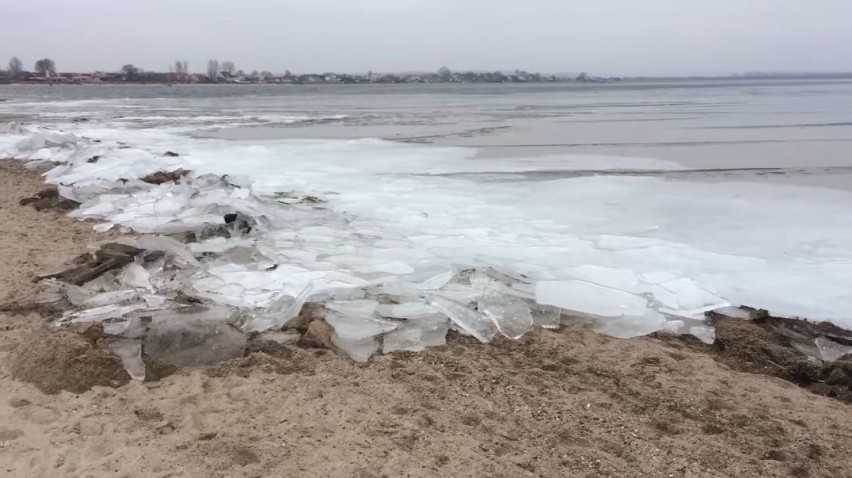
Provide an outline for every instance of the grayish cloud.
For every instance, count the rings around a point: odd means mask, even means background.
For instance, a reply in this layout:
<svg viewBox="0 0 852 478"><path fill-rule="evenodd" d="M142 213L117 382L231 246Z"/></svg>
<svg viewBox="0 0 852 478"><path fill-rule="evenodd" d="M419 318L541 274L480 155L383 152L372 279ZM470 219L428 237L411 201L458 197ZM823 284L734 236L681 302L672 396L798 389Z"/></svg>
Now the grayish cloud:
<svg viewBox="0 0 852 478"><path fill-rule="evenodd" d="M116 70L128 62L147 69L164 70L176 59L189 59L191 71L204 71L207 59L234 60L240 69L347 72L433 70L445 64L453 69L501 70L518 68L545 72L582 71L608 75L651 74L724 74L749 70L852 70L852 1L840 0L287 0L0 0L0 61L18 54L29 69L38 58L50 56L61 70Z"/></svg>

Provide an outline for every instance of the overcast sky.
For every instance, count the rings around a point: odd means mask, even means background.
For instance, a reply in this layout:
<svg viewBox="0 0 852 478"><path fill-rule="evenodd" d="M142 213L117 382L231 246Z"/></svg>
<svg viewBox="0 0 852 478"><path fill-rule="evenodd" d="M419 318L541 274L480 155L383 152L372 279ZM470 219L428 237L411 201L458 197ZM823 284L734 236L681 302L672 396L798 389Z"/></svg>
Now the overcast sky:
<svg viewBox="0 0 852 478"><path fill-rule="evenodd" d="M452 69L497 70L521 69L549 72L587 72L604 75L723 74L753 70L809 70L852 71L852 0L277 0L0 0L0 66L12 55L20 56L28 69L40 57L53 57L60 71L116 70L128 62L146 69L165 71L175 59L188 59L191 71L204 72L207 59L233 60L239 69L305 72L341 71L345 72L435 70L444 64Z"/></svg>

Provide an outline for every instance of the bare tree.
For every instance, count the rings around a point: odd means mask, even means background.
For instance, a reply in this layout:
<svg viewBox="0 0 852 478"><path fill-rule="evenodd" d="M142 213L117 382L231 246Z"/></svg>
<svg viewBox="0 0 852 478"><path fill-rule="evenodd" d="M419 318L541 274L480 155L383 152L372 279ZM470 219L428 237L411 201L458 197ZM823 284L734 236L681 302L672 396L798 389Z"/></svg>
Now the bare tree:
<svg viewBox="0 0 852 478"><path fill-rule="evenodd" d="M207 75L210 81L216 82L220 72L219 66L219 62L216 60L209 60L207 64Z"/></svg>
<svg viewBox="0 0 852 478"><path fill-rule="evenodd" d="M54 60L47 58L36 61L34 69L41 76L49 77L56 75L56 70Z"/></svg>
<svg viewBox="0 0 852 478"><path fill-rule="evenodd" d="M451 81L452 77L452 73L450 69L445 66L441 67L438 71L439 80L443 82L447 82Z"/></svg>
<svg viewBox="0 0 852 478"><path fill-rule="evenodd" d="M260 74L260 78L265 81L268 81L273 79L274 75L269 71L262 71Z"/></svg>
<svg viewBox="0 0 852 478"><path fill-rule="evenodd" d="M185 81L188 77L189 72L188 67L188 60L176 60L173 67L169 67L175 75L175 78L179 81Z"/></svg>
<svg viewBox="0 0 852 478"><path fill-rule="evenodd" d="M221 67L221 71L224 73L228 73L226 74L233 77L236 72L236 68L234 62L230 61L223 61Z"/></svg>
<svg viewBox="0 0 852 478"><path fill-rule="evenodd" d="M12 57L9 62L8 69L10 76L12 80L18 79L23 71L23 62L17 57Z"/></svg>

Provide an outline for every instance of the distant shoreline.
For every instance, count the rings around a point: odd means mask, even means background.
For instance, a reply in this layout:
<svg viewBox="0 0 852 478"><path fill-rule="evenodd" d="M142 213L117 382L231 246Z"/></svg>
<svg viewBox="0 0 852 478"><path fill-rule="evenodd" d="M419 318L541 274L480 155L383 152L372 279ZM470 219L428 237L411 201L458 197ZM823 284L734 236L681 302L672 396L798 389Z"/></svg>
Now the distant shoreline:
<svg viewBox="0 0 852 478"><path fill-rule="evenodd" d="M598 77L583 73L576 77L568 75L546 75L535 73L517 72L513 74L468 72L452 74L448 76L433 74L403 73L355 75L334 73L293 75L275 76L267 72L266 76L244 75L220 77L216 82L204 75L194 74L178 77L169 74L152 72L131 77L114 73L63 73L50 77L22 76L25 80L14 80L9 76L4 77L0 70L0 85L55 85L59 84L76 85L162 85L167 86L190 85L300 85L304 86L323 85L453 85L466 84L483 85L506 84L575 84L580 85L593 84L696 82L785 81L843 81L852 80L852 72L830 73L776 73L717 76L652 76Z"/></svg>
<svg viewBox="0 0 852 478"><path fill-rule="evenodd" d="M436 82L360 83L333 83L327 82L305 83L241 82L221 82L217 83L201 82L190 83L166 82L110 81L88 82L56 82L34 81L0 82L0 87L31 86L114 86L137 87L237 87L258 86L281 87L341 87L352 86L375 87L413 87L434 86L432 87L471 85L480 86L519 85L536 86L571 86L584 87L650 84L723 83L727 84L734 83L761 82L784 84L796 84L804 82L841 83L852 81L852 74L845 76L819 77L700 77L630 78L602 81L584 81L566 80L542 82Z"/></svg>

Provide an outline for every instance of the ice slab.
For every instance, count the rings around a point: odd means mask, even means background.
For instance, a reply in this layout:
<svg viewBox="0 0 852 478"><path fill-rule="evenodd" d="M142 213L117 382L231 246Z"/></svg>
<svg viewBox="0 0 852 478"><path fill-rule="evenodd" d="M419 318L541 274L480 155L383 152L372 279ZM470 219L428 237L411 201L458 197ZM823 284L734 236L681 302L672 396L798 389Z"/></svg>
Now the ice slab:
<svg viewBox="0 0 852 478"><path fill-rule="evenodd" d="M129 301L137 298L138 294L135 290L118 290L120 291L115 291L98 294L87 299L83 304L85 307L98 307L111 305Z"/></svg>
<svg viewBox="0 0 852 478"><path fill-rule="evenodd" d="M516 340L532 330L533 326L533 319L530 311L530 307L524 301L505 294L497 293L491 293L480 297L478 304L478 310L495 323L499 332L508 338Z"/></svg>
<svg viewBox="0 0 852 478"><path fill-rule="evenodd" d="M619 338L628 338L647 335L653 332L664 330L669 326L670 322L666 316L653 311L648 311L644 315L638 316L604 317L591 317L591 329L599 333Z"/></svg>
<svg viewBox="0 0 852 478"><path fill-rule="evenodd" d="M76 307L83 307L86 302L96 295L96 292L83 287L51 280L48 284L52 289L56 289L67 298L70 303Z"/></svg>
<svg viewBox="0 0 852 478"><path fill-rule="evenodd" d="M402 319L420 319L434 317L438 312L434 307L422 302L405 302L398 304L382 304L377 307L378 314L384 317Z"/></svg>
<svg viewBox="0 0 852 478"><path fill-rule="evenodd" d="M172 238L164 236L157 236L143 235L136 239L135 246L141 249L167 252L172 254L176 257L181 259L190 266L198 267L201 265L186 245Z"/></svg>
<svg viewBox="0 0 852 478"><path fill-rule="evenodd" d="M372 355L378 350L378 340L373 336L358 338L353 338L343 337L334 332L331 338L333 344L343 351L353 360L357 362L367 362Z"/></svg>
<svg viewBox="0 0 852 478"><path fill-rule="evenodd" d="M849 346L841 344L825 337L817 337L814 342L817 348L823 361L828 362L834 362L847 355L852 354L852 346Z"/></svg>
<svg viewBox="0 0 852 478"><path fill-rule="evenodd" d="M142 352L142 345L140 341L136 340L115 340L110 343L109 347L112 352L120 358L124 367L131 379L138 381L144 381L146 376L146 368L141 356Z"/></svg>
<svg viewBox="0 0 852 478"><path fill-rule="evenodd" d="M444 272L435 275L429 278L424 280L417 285L418 289L423 290L437 290L442 288L448 284L455 274L453 270Z"/></svg>
<svg viewBox="0 0 852 478"><path fill-rule="evenodd" d="M326 316L326 322L333 327L337 335L346 339L359 340L377 336L381 334L395 330L399 327L399 323L371 316L353 315L345 315L335 312L329 312Z"/></svg>
<svg viewBox="0 0 852 478"><path fill-rule="evenodd" d="M646 299L623 291L575 280L567 281L543 281L536 283L536 301L541 304L555 306L564 309L604 317L641 316L648 312L648 304Z"/></svg>
<svg viewBox="0 0 852 478"><path fill-rule="evenodd" d="M437 295L448 300L462 304L468 304L476 302L483 294L483 292L462 284L454 284L450 283L438 290L432 292L433 295Z"/></svg>
<svg viewBox="0 0 852 478"><path fill-rule="evenodd" d="M706 290L698 287L690 278L679 278L674 280L663 282L658 285L663 291L654 288L650 289L656 301L662 305L660 311L676 315L692 316L731 305L730 303Z"/></svg>
<svg viewBox="0 0 852 478"><path fill-rule="evenodd" d="M553 306L537 304L531 304L531 311L534 325L547 329L558 329L561 324L561 317L562 311L560 308Z"/></svg>
<svg viewBox="0 0 852 478"><path fill-rule="evenodd" d="M397 351L419 352L425 350L426 348L446 345L446 336L449 329L449 325L446 319L432 320L425 320L407 321L397 330L384 335L382 349L385 354Z"/></svg>
<svg viewBox="0 0 852 478"><path fill-rule="evenodd" d="M183 367L208 366L227 360L243 356L246 345L246 336L225 323L207 320L161 320L152 320L144 339L144 347L146 354L168 363Z"/></svg>
<svg viewBox="0 0 852 478"><path fill-rule="evenodd" d="M483 343L489 343L497 333L497 328L493 321L487 317L461 304L436 295L427 296L427 302L440 312L446 315L454 323L460 328Z"/></svg>
<svg viewBox="0 0 852 478"><path fill-rule="evenodd" d="M727 317L739 319L744 320L752 320L752 312L748 310L737 307L722 307L722 308L711 310L715 313Z"/></svg>
<svg viewBox="0 0 852 478"><path fill-rule="evenodd" d="M336 312L342 316L349 317L372 317L378 306L378 302L374 300L357 300L355 301L332 301L325 304L326 308Z"/></svg>
<svg viewBox="0 0 852 478"><path fill-rule="evenodd" d="M67 312L57 321L60 323L75 323L102 322L106 320L122 318L135 311L147 308L144 304L133 304L128 306L107 305L77 312Z"/></svg>
<svg viewBox="0 0 852 478"><path fill-rule="evenodd" d="M706 326L691 326L687 333L696 337L704 343L711 345L715 342L716 333L715 335L715 328Z"/></svg>
<svg viewBox="0 0 852 478"><path fill-rule="evenodd" d="M150 275L148 271L138 263L132 263L127 265L121 273L119 281L123 286L146 290L150 292L154 292L154 288L150 281Z"/></svg>

